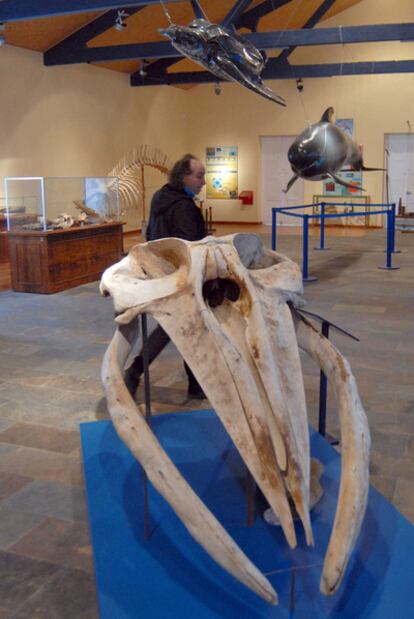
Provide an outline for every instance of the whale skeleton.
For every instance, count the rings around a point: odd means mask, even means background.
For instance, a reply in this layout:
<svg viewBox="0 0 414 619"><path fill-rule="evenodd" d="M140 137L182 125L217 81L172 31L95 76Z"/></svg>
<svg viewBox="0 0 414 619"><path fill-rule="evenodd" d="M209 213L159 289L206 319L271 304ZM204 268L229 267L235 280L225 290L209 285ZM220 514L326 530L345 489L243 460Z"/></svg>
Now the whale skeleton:
<svg viewBox="0 0 414 619"><path fill-rule="evenodd" d="M303 285L299 267L286 256L263 248L259 236L248 234L237 234L194 242L171 238L135 245L127 256L104 272L100 286L101 293L111 296L115 307L117 328L104 357L102 379L109 411L118 434L141 464L153 485L168 502L196 541L226 570L269 603L277 604L277 594L268 580L248 558L190 487L162 448L145 420L144 408L135 404L124 383L123 374L125 364L138 336L138 316L144 312L152 315L169 335L194 373L271 507L278 516L288 544L293 548L297 544L290 500L301 520L308 545L314 544L309 513L310 451L304 389L299 348L309 354L327 375L337 399L341 430L342 464L338 504L320 581L320 592L331 595L338 589L360 529L366 506L369 482L368 472L370 436L366 417L349 364L333 344L318 332L294 307L302 304Z"/></svg>

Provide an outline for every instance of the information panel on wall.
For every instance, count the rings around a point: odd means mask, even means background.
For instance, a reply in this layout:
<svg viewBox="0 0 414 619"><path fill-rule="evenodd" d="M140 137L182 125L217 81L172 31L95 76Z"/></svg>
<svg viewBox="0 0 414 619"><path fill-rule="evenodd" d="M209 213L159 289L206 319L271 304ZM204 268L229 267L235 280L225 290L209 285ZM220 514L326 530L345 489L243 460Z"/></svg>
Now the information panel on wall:
<svg viewBox="0 0 414 619"><path fill-rule="evenodd" d="M347 187L340 184L329 178L323 181L323 195L342 196L350 196L355 195L359 196L362 195L361 189L362 187L362 172L353 170L348 165L344 170L337 173L338 177L345 182L353 186L351 187ZM353 119L337 119L335 124L353 139L354 127L354 123Z"/></svg>
<svg viewBox="0 0 414 619"><path fill-rule="evenodd" d="M206 195L207 199L236 199L238 195L238 151L237 147L206 147Z"/></svg>

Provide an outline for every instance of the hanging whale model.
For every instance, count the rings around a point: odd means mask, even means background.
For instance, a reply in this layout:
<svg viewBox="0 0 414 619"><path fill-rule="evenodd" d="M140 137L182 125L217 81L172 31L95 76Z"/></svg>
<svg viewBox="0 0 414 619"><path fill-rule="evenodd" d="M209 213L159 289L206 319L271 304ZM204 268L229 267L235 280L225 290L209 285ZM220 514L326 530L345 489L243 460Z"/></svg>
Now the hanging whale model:
<svg viewBox="0 0 414 619"><path fill-rule="evenodd" d="M241 84L266 98L271 100L281 105L286 106L285 100L263 84L260 76L265 64L265 60L260 52L255 46L235 32L229 30L220 25L213 24L204 19L195 19L187 26L179 26L172 24L166 29L159 29L160 33L169 38L173 47L185 56L201 65L221 80L230 80Z"/></svg>
<svg viewBox="0 0 414 619"><path fill-rule="evenodd" d="M334 108L330 107L325 110L320 121L311 125L300 134L289 148L288 157L294 176L290 179L284 191L286 194L298 177L314 181L330 178L339 184L351 188L356 187L340 178L337 173L343 170L345 166L351 166L352 170L363 171L383 170L383 168L372 168L364 166L361 151L357 144L353 141L349 135L332 122Z"/></svg>

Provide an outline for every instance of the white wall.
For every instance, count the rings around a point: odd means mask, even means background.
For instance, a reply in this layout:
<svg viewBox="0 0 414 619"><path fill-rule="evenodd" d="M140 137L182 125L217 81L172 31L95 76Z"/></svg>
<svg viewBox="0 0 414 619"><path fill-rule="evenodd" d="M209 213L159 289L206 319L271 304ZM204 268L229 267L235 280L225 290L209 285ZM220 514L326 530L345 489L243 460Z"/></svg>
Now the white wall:
<svg viewBox="0 0 414 619"><path fill-rule="evenodd" d="M0 177L11 176L103 176L133 147L145 143L158 147L174 160L186 150L187 141L184 109L188 100L187 93L178 89L155 87L142 89L129 87L129 76L117 72L84 65L57 67L44 67L41 54L5 45L0 51ZM129 218L137 228L133 212ZM3 183L0 184L0 195L3 195Z"/></svg>
<svg viewBox="0 0 414 619"><path fill-rule="evenodd" d="M7 46L0 49L0 177L13 175L72 176L105 175L129 149L143 142L161 148L174 160L188 150L204 159L206 145L239 146L239 190L253 189L255 197L254 205L243 207L238 200L209 200L215 221L260 221L261 206L260 167L260 135L296 136L306 125L307 121L316 122L326 107L333 105L338 116L354 118L357 141L363 144L365 163L369 166L383 166L385 133L407 132L407 119L414 128L414 74L374 75L304 80L304 94L298 95L294 80L271 81L267 84L286 99L288 107L284 109L236 84L223 84L221 96L215 95L213 84L186 90L170 87L131 88L126 74L85 65L44 68L41 54ZM353 46L331 46L298 49L291 57L292 63L349 61L353 60L414 58L414 43L384 43ZM414 21L414 2L410 0L364 0L347 11L323 23L322 27L369 23ZM364 184L373 201L382 201L383 176L382 172L364 173ZM321 183L307 182L305 186L305 202L311 201L313 193L321 193ZM164 181L151 176L148 199L158 183Z"/></svg>

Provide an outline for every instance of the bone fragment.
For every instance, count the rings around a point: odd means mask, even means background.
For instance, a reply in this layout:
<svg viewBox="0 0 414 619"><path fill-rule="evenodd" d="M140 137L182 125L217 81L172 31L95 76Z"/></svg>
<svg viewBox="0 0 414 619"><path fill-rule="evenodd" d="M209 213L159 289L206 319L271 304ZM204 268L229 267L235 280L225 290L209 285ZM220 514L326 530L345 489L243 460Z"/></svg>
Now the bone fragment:
<svg viewBox="0 0 414 619"><path fill-rule="evenodd" d="M320 585L321 592L326 595L332 594L338 589L360 530L366 507L369 487L369 468L370 434L366 416L360 400L356 383L348 362L328 339L323 336L305 319L297 316L297 333L299 346L315 360L326 375L334 390L337 401L340 421L342 462L339 495L333 528L325 558Z"/></svg>
<svg viewBox="0 0 414 619"><path fill-rule="evenodd" d="M119 435L143 467L153 485L167 501L194 538L222 567L269 603L277 604L277 595L270 583L246 556L202 502L181 475L162 448L146 422L141 410L137 409L123 381L122 369L131 350L137 331L137 326L135 322L117 329L105 355L102 370L102 379L110 413L115 427Z"/></svg>

